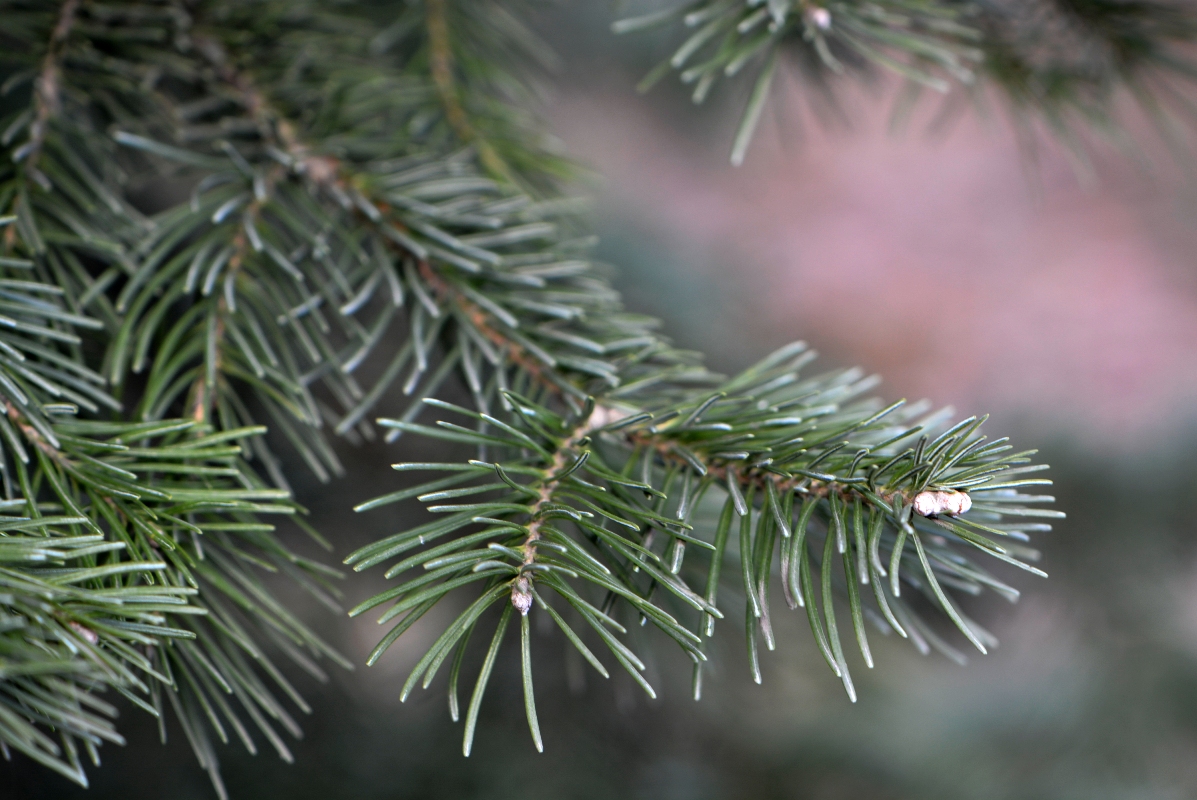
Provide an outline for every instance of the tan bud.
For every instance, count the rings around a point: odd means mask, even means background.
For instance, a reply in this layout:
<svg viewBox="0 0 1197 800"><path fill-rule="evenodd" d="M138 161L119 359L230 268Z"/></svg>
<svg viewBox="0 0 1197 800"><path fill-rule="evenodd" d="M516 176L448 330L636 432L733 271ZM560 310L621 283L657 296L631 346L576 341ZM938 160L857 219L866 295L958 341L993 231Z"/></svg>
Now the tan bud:
<svg viewBox="0 0 1197 800"><path fill-rule="evenodd" d="M71 620L66 624L82 638L92 645L96 645L99 641L99 637L96 632L77 622Z"/></svg>
<svg viewBox="0 0 1197 800"><path fill-rule="evenodd" d="M825 8L815 6L809 9L806 15L808 22L815 27L821 30L828 30L831 26L832 19L831 13Z"/></svg>
<svg viewBox="0 0 1197 800"><path fill-rule="evenodd" d="M956 516L966 513L972 507L972 501L967 493L950 490L944 491L923 491L914 498L913 505L915 512L924 517L935 517L941 514Z"/></svg>
<svg viewBox="0 0 1197 800"><path fill-rule="evenodd" d="M523 615L527 615L533 603L533 596L529 593L525 591L521 591L519 586L512 588L511 601L514 607Z"/></svg>
<svg viewBox="0 0 1197 800"><path fill-rule="evenodd" d="M596 405L586 423L586 429L590 431L598 429L614 423L628 416L626 412L611 407Z"/></svg>
<svg viewBox="0 0 1197 800"><path fill-rule="evenodd" d="M511 595L511 601L514 607L523 615L527 615L533 603L533 596L531 592L531 581L527 574L523 574L518 577L513 585Z"/></svg>

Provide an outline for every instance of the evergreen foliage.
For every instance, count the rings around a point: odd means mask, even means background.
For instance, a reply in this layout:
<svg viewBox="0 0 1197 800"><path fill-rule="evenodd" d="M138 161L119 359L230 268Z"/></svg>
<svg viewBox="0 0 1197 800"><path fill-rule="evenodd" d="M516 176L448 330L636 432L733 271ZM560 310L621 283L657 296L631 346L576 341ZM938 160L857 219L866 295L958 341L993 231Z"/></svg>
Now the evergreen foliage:
<svg viewBox="0 0 1197 800"><path fill-rule="evenodd" d="M1124 147L1130 144L1115 109L1124 96L1148 116L1170 142L1178 139L1177 109L1191 109L1186 84L1197 68L1187 48L1197 34L1197 22L1183 4L1153 0L1014 0L1010 2L945 2L918 0L819 3L790 0L695 0L621 20L612 27L622 33L680 23L685 33L673 54L645 77L639 88L646 90L673 70L692 88L693 101L701 104L716 83L746 70L756 72L732 151L733 164L742 162L765 103L781 57L798 67L805 82L829 100L833 76L848 74L865 77L877 66L907 79L894 113L902 120L927 88L947 95L941 114L945 119L961 113L969 99L983 108L996 96L1032 145L1034 123L1041 122L1079 157L1085 156L1085 134L1094 131Z"/></svg>
<svg viewBox="0 0 1197 800"><path fill-rule="evenodd" d="M347 555L354 571L383 565L397 584L348 612L380 611L387 628L370 664L443 599L460 611L411 671L402 696L445 676L452 718L463 716L466 755L495 658L517 617L528 725L539 750L529 617L544 613L600 675L616 664L643 687L647 622L692 658L696 700L716 623L742 613L753 678L761 681L761 648L773 649L780 602L807 617L815 644L854 700L848 652L855 647L870 668L869 625L961 661L960 641L985 651L994 638L962 610L957 597L992 590L1013 601L1019 592L988 571L991 558L1038 573L1028 535L1049 530L1040 464L980 430L983 421L872 398L875 380L856 370L807 375L813 352L799 342L726 379L658 333L656 321L629 313L587 253L592 243L563 184L571 170L538 133L530 73L554 63L516 1L1 0L5 93L0 141L0 478L0 742L84 784L83 759L119 737L107 689L160 719L173 714L222 795L216 743L237 739L254 752L262 738L289 760L282 732L300 735L291 709L307 707L275 661L280 655L322 680L322 659L351 668L280 599L266 573L280 573L338 612L337 569L299 556L287 541L306 525L286 477L301 465L326 482L341 472L332 441L422 435L446 442L444 462L395 464L431 478L357 507L362 512L414 497L427 505L428 521ZM650 79L678 69L700 101L721 77L756 69L732 160L742 160L777 68L790 59L815 86L877 62L935 89L961 83L974 97L996 84L1015 108L1036 111L1066 135L1077 119L1105 126L1122 88L1153 108L1189 68L1176 47L1191 38L1192 16L1167 3L1084 0L1003 4L893 0L881 3L702 0L615 24L622 32L679 19L689 38ZM396 417L372 421L380 404L406 397ZM1067 22L1063 30L1034 24L1037 15ZM1079 36L1083 53L1055 46Z"/></svg>

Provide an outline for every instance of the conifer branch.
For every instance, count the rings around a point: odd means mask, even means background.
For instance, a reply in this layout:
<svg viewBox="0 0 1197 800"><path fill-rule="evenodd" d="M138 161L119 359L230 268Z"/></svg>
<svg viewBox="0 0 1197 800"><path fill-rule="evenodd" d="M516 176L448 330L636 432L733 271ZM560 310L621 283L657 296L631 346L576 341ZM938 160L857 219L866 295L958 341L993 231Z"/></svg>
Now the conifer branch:
<svg viewBox="0 0 1197 800"><path fill-rule="evenodd" d="M722 613L716 604L720 567L727 556L739 559L748 609L748 636L755 677L760 680L759 637L772 649L775 633L767 596L771 573L779 569L788 605L805 609L832 669L855 700L855 691L837 630L832 595L846 593L855 634L868 665L873 666L863 626L867 613L878 625L964 658L933 632L902 596L902 583L926 595L982 653L993 637L964 615L942 586L973 592L988 586L1012 598L1018 593L957 552L953 543L1039 573L1020 558L1036 558L1034 551L988 537L1023 539L1019 516L1056 517L1019 504L1048 499L1010 491L1045 481L1023 477L1028 458L976 433L982 420L968 419L947 427L939 414L919 420L921 409L851 400L873 384L853 372L800 380L796 370L810 355L802 344L784 349L710 392L644 411L623 405L619 410L595 400L568 414L509 393L506 398L515 413L509 423L431 399L428 404L488 423L490 431L441 422L435 428L401 420L381 420L385 427L488 448L495 455L463 465L401 464L395 468L445 470L449 475L362 505L360 511L415 496L447 519L414 528L357 551L345 561L358 570L401 557L386 575L399 576L422 564L426 573L355 607L354 615L390 602L382 624L403 616L371 656L372 662L448 591L486 579L487 596L499 577L521 615L532 609L536 583L559 594L588 622L615 656L645 688L635 656L603 626L619 600L682 646L695 661L697 682L705 659L695 634L681 625L675 605L703 611L701 632L710 637ZM713 487L726 487L716 530L689 522ZM407 683L428 685L451 641L443 640L425 656ZM691 587L701 575L684 568L686 547L712 551L704 594ZM821 614L811 588L814 556L807 551L817 535L823 541ZM728 529L735 518L742 520L739 547L729 547ZM844 578L832 578L830 555L842 556ZM872 586L876 611L861 598L861 586ZM588 584L607 596L585 599ZM666 590L664 600L653 599L656 587ZM1013 528L1001 515L1014 514Z"/></svg>
<svg viewBox="0 0 1197 800"><path fill-rule="evenodd" d="M251 114L263 138L290 156L298 172L312 180L316 187L341 198L358 197L361 201L353 208L357 224L374 227L384 245L395 253L398 260L412 260L435 297L450 304L462 319L469 321L481 336L494 345L512 365L525 372L550 392L560 392L581 382L550 375L543 360L530 351L527 345L503 333L498 317L467 296L423 250L410 245L413 230L408 216L371 190L372 175L352 168L349 163L329 156L315 155L316 150L296 134L296 124L265 97L248 74L232 67L222 46L211 38L199 36L196 43L223 80L242 95L242 104ZM458 89L453 78L452 48L449 43L444 0L431 0L427 5L427 21L434 82L445 106L446 116L461 139L479 147L478 157L484 166L495 172L494 164L487 165L487 152L498 158L484 141L479 141L457 97ZM396 241L390 231L398 231L405 241ZM584 396L581 388L570 388L575 395Z"/></svg>
<svg viewBox="0 0 1197 800"><path fill-rule="evenodd" d="M15 570L0 569L0 659L12 654L35 678L0 674L0 700L11 708L0 714L0 745L11 746L85 785L80 746L97 764L100 741L121 742L109 719L116 709L93 695L110 687L159 718L173 705L197 755L222 796L224 792L207 727L223 740L230 724L251 750L256 749L242 713L288 758L274 724L298 736L298 728L275 696L276 689L308 708L258 643L272 643L315 676L324 677L315 659L326 658L350 666L265 589L257 570L284 572L336 610L330 579L338 573L286 550L262 515L296 514L288 493L265 487L243 462L244 443L262 436L264 428L238 426L222 408L217 431L207 424L214 399L201 369L189 421L161 413L148 422L83 420L75 414L119 413L122 405L107 394L104 378L86 362L78 327L102 341L122 332L105 288L139 275L130 253L145 257L143 220L118 198L119 191L72 150L81 142L85 155L105 139L89 112L59 102L80 97L76 82L96 78L94 70L71 71L71 59L82 60L67 45L71 19L95 12L88 4L67 3L51 26L49 53L36 55L41 66L27 109L7 128L5 170L0 166L0 204L15 213L0 220L4 245L0 294L8 324L0 334L1 472L6 509L19 509L26 517L0 519L0 527L16 531L0 547L17 553ZM221 328L232 310L221 296L211 319ZM38 187L25 187L31 154L37 155ZM106 315L107 323L77 312L94 301ZM58 729L61 747L38 731L42 725ZM236 695L244 712L234 711L223 698ZM16 25L39 14L6 15ZM89 36L104 36L104 25L91 25ZM214 369L224 349L212 346ZM12 143L25 130L30 138L19 146ZM40 539L40 550L18 539ZM61 583L70 591L46 588Z"/></svg>
<svg viewBox="0 0 1197 800"><path fill-rule="evenodd" d="M314 147L297 137L294 121L289 119L259 91L254 80L231 65L223 47L212 38L197 35L197 45L223 81L241 93L242 104L251 114L263 139L290 156L299 173L311 179L317 188L345 197L351 193L365 200L354 211L358 224L374 227L387 247L395 252L398 260L412 260L436 298L446 301L486 339L496 346L514 366L525 371L550 391L562 392L560 381L554 382L545 376L543 364L522 344L503 334L493 313L486 311L448 280L423 251L386 235L388 226L408 238L412 232L407 219L383 197L372 196L370 175L353 170L345 161L326 156L314 155ZM445 0L427 0L427 21L433 79L445 108L446 116L462 141L476 146L481 164L491 172L510 178L509 172L493 149L476 135L457 97L457 88L453 78L452 53L446 18ZM232 271L239 267L246 245L243 236L236 239L238 250L230 260L228 269ZM252 214L261 201L256 198L246 212ZM198 382L194 397L205 397ZM276 169L267 186L279 178Z"/></svg>
<svg viewBox="0 0 1197 800"><path fill-rule="evenodd" d="M388 398L413 398L382 429L472 447L475 458L395 466L435 477L361 505L362 511L417 497L434 517L347 556L355 571L383 565L398 583L349 612L378 609L389 628L368 660L373 664L417 621L455 592L468 600L415 666L400 695L430 686L449 657L448 704L458 719L457 683L475 627L494 625L465 716L464 751L470 753L482 699L514 608L520 612L522 678L528 726L539 750L528 617L539 607L601 676L610 657L652 696L629 630L648 622L693 660L697 696L715 624L743 602L752 677L761 681L781 626L772 595L803 614L821 654L854 700L846 640L873 666L865 623L963 660L929 617L938 614L983 653L994 641L959 600L989 589L1013 601L1019 592L985 567L990 558L1039 574L1029 536L1049 528L1034 455L985 438L979 420L869 398L875 381L854 370L806 376L812 353L799 343L727 379L657 333L655 321L629 313L587 256L569 200L556 184L566 170L545 148L524 102L535 93L514 62L551 60L508 3L404 2L393 25L379 27L374 4L127 0L54 6L2 0L10 41L35 84L28 106L7 122L0 171L1 302L13 304L16 327L0 329L0 480L0 597L0 658L12 651L50 676L39 688L71 715L34 702L26 676L1 680L0 740L83 782L78 749L120 739L94 693L108 686L161 718L170 704L201 764L223 794L215 742L236 738L256 752L254 728L289 760L280 730L299 735L288 706L308 707L269 657L274 648L320 680L317 657L348 665L260 580L277 569L334 609L336 571L292 553L267 519L301 514L285 486L294 460L327 481L341 470L329 437L372 437L371 415ZM760 64L734 150L741 158L783 58L797 58L817 81L839 66L889 65L928 85L993 68L999 33L968 26L974 8L904 0L827 5L699 0L681 7L690 35L662 72L678 68L702 98L719 79ZM186 199L145 218L124 200L127 174L171 176L195 188ZM1150 40L1153 64L1178 28L1109 24L1141 14L1124 8L1102 16L1106 41ZM298 458L277 458L253 415L260 406ZM470 397L460 406L436 399L456 383ZM100 364L75 330L84 328L105 351ZM1012 71L1026 73L1026 50L1013 46Z"/></svg>
<svg viewBox="0 0 1197 800"><path fill-rule="evenodd" d="M831 98L833 85L879 68L896 74L906 83L895 107L895 122L903 122L927 89L945 96L943 115L949 114L962 98L984 106L992 89L1005 104L1014 123L1028 134L1041 124L1083 160L1087 155L1084 137L1093 131L1123 142L1117 98L1127 96L1170 142L1175 142L1179 114L1185 111L1184 89L1194 74L1190 45L1197 37L1197 25L1172 2L1107 3L1101 0L1015 2L1009 4L888 1L880 3L756 2L692 0L664 10L620 20L612 26L619 34L680 23L681 41L672 55L649 73L639 86L644 91L672 72L692 88L692 101L702 103L716 85L746 72L755 72L732 148L732 163L741 163L769 98L775 70L787 67Z"/></svg>

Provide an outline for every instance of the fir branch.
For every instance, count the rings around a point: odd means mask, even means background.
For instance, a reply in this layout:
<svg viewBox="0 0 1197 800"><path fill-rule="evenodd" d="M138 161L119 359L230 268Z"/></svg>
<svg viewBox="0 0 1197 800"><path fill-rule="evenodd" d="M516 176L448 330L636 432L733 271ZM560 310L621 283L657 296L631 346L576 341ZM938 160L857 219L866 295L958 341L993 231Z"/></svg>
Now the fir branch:
<svg viewBox="0 0 1197 800"><path fill-rule="evenodd" d="M172 705L199 760L223 794L214 741L236 737L255 752L254 726L284 759L291 755L278 729L299 735L284 699L304 711L307 706L266 654L270 644L319 679L318 658L340 659L261 583L260 571L282 571L332 608L334 572L288 550L267 519L301 513L250 409L255 400L319 477L340 469L327 435L372 436L367 418L395 386L416 400L382 428L475 447L474 460L395 466L437 472L433 479L362 505L360 511L417 496L436 517L350 554L355 571L385 564L399 584L353 608L352 615L381 607L389 628L368 660L372 663L447 595L468 592L471 599L416 664L400 695L431 684L450 655L449 704L455 720L461 662L475 627L499 615L466 714L464 749L469 754L481 704L513 608L519 610L525 711L539 750L528 617L539 605L599 674L609 674L587 639L653 695L624 623L649 622L691 657L700 687L707 643L731 602L743 601L752 675L759 681L779 628L770 606L774 575L788 606L803 609L821 653L855 699L844 643L851 637L872 668L865 621L963 659L916 611L924 599L982 652L995 641L960 607L959 596L991 589L1012 600L1018 592L987 571L977 553L1035 572L1028 534L1046 529L1048 497L1021 492L1043 483L1029 457L979 433L981 422L867 398L875 382L855 370L805 377L806 346L789 346L727 380L657 334L655 321L627 313L574 237L571 208L518 100L530 91L511 71L512 54L540 53L524 25L498 4L410 3L377 35L369 7L257 2L66 4L54 20L15 1L14 31L47 28L72 15L89 22L74 35L21 45L24 61L53 71L55 94L36 95L9 128L19 135L59 98L64 102L30 137L51 191L31 192L21 168L0 166L0 207L7 209L0 301L17 326L0 332L5 495L29 520L0 520L50 541L86 540L79 554L15 539L23 601L66 574L81 590L155 599L81 616L67 594L53 595L57 616L33 625L44 641L86 645L86 659L49 646L56 669L79 670L79 684L51 690L71 701L109 685L159 714ZM719 77L763 62L735 150L742 155L784 45L824 64L890 61L933 84L974 62L973 32L959 24L964 8L908 3L806 5L701 2L686 6L695 35L675 58L704 95ZM121 198L123 168L192 181L191 197L144 220ZM56 752L36 729L58 721L35 709L13 724L0 708L0 738L81 777L73 744ZM99 410L121 413L103 378L133 394L133 373L145 374L130 417L99 421ZM94 329L107 354L97 371L74 328ZM107 721L91 721L66 741L116 740ZM470 393L470 409L434 399L455 376ZM354 377L369 358L381 366L370 386ZM431 426L418 421L430 406L455 416ZM56 562L49 573L28 565L41 556ZM32 270L32 282L9 277L7 270ZM0 674L0 691L26 691ZM262 463L272 489L246 461Z"/></svg>
<svg viewBox="0 0 1197 800"><path fill-rule="evenodd" d="M863 626L866 610L883 627L931 641L958 659L951 646L925 634L926 625L902 596L902 583L925 595L983 652L993 637L964 616L944 585L973 594L988 586L1012 598L1018 593L957 552L967 547L1042 575L1019 558L1036 558L1034 551L999 540L1024 535L1003 521L1003 514L1057 516L1018 505L1031 496L1005 497L1011 487L1041 482L1021 475L1028 456L985 441L976 418L947 426L941 413L921 418L923 409L853 400L873 384L852 371L802 380L797 371L810 355L802 345L785 348L715 389L645 411L593 401L566 416L524 397L505 395L514 413L508 422L433 400L426 403L487 423L489 430L441 422L435 428L401 420L381 420L386 427L487 448L492 460L455 464L395 465L446 471L451 475L362 505L360 511L416 495L446 520L416 527L361 549L345 560L358 571L400 557L386 577L398 576L422 564L427 572L354 608L355 614L392 602L381 623L407 612L370 658L376 660L430 606L455 589L487 579L486 592L500 579L522 616L532 609L536 583L557 592L586 619L614 655L641 683L636 658L592 613L601 608L605 619L616 601L655 625L692 655L699 678L704 657L697 636L679 624L674 605L704 612L703 632L709 637L722 613L715 604L720 566L729 554L739 560L748 610L748 637L755 677L760 681L759 637L772 649L775 633L768 600L770 576L779 569L788 605L805 608L830 665L853 700L856 695L839 638L832 597L846 595L853 629L868 666L873 666ZM692 524L695 506L717 486L726 487L716 531ZM714 551L703 595L692 588L702 574L684 567L686 546ZM814 556L807 551L815 535L822 535L822 619L811 591ZM429 684L445 651L438 644L417 667L407 685ZM735 517L741 520L739 547L729 547L726 532ZM861 595L864 585L873 587L876 612ZM832 573L832 555L842 556L843 578ZM608 598L585 599L586 585ZM965 517L974 498L981 513ZM902 550L909 537L916 551Z"/></svg>
<svg viewBox="0 0 1197 800"><path fill-rule="evenodd" d="M397 259L415 266L406 276L413 310L439 318L448 310L459 331L452 333L459 343L447 365L471 342L496 351L497 378L505 367L514 367L541 399L576 409L584 397L605 384L598 396L623 405L640 395L643 405L627 412L652 414L652 431L629 428L621 443L638 456L655 450L661 456L641 485L669 497L652 483L652 472L661 467L675 479L689 470L693 480L726 479L729 502L746 526L742 539L756 556L740 548L746 589L768 642L773 640L763 593L774 559L765 557L774 547L753 543L769 541L773 529L765 525L753 539L753 506L743 498L763 486L759 495L787 505L796 493L808 497L806 507L820 512L845 559L845 569L858 567L850 558L868 557L865 547L847 538L847 526L864 531L863 513L890 523L889 532L871 539L878 564L883 556L882 540L893 541L891 565L894 586L902 579L917 587L938 587L938 579L924 585L909 570L899 579L902 558L900 544L909 535L921 546L920 523L909 518L915 501L927 491L938 493L992 479L977 466L970 472L948 472L941 468L981 445L973 441L957 453L958 437L919 445L897 453L880 448L874 454L867 440L850 449L836 438L854 432L871 434L871 424L888 434L871 440L874 445L893 438L894 431L876 424L877 407L840 406L869 385L849 375L829 377L798 385L817 398L801 405L805 415L796 422L784 410L785 402L774 404L746 392L753 387L783 387L795 383L792 360L807 358L801 351L785 352L727 385L734 422L697 422L712 408L705 398L696 398L690 383L717 385L717 377L679 362L654 336L643 342L642 355L627 359L593 359L609 378L596 384L593 372L574 370L557 345L541 349L521 332L523 315L501 299L500 284L505 271L486 259L457 261L443 250L434 258L431 254L444 243L477 258L486 254L447 232L435 207L415 205L408 196L375 189L384 184L378 176L346 159L323 163L321 187L353 212L358 224L371 226ZM564 586L558 573L596 579L592 564L577 553L565 566L544 555L546 520L560 513L597 538L598 556L608 558L603 568L619 578L617 583L597 582L653 620L680 643L691 641L672 615L647 599L658 584L715 617L718 609L644 557L651 539L610 538L611 531L585 521L595 513L594 497L573 495L576 488L549 479L576 450L578 425L554 429L553 442L542 445L544 460L534 466L479 463L470 474L492 468L516 495L490 503L436 506L436 511L455 515L444 523L421 527L355 553L349 560L357 570L384 561L434 537L452 534L476 520L509 521L512 527L489 528L476 534L462 534L452 545L434 547L424 564L435 572L409 582L354 609L356 614L383 602L395 601L383 622L403 616L371 656L371 663L447 592L476 583L482 591L468 618L453 626L417 666L403 695L422 678L427 686L437 667L485 609L495 602L496 576L511 575L503 580L515 608L530 609L533 583L543 571L555 589ZM452 425L440 432L411 422L412 412L399 420L383 422L395 432L414 431L499 450L517 445L505 435L485 432L488 427L511 425L485 413L487 404L480 392L482 381L462 364L483 413L465 411L479 422L475 430ZM995 581L970 566L961 574L952 557L938 552L933 559L922 547L924 570L966 590ZM832 643L832 666L853 693L828 599L835 583L826 565L822 576L826 622L815 625ZM555 342L594 342L596 352L603 353L603 339L591 340L593 317L571 313L564 318L579 321L554 328ZM931 597L968 637L979 642L974 624L964 621L951 599L936 588ZM900 623L897 617L912 618L896 590L890 599L877 599L882 611L902 631L918 622ZM781 569L791 577L811 572L806 552L790 549ZM617 502L606 509L609 519L629 521L626 515L644 514L616 489ZM670 528L671 560L681 569L682 544L697 540L677 528ZM532 469L540 476L538 488L511 483L512 469ZM498 385L506 409L532 408L536 401L511 394ZM382 169L383 182L405 168L424 172L431 164L425 159ZM489 487L425 492L427 500L486 491ZM860 629L860 597L848 591L861 648L868 649ZM625 666L637 663L621 643L604 640ZM776 426L780 437L745 445L759 435L750 428ZM618 473L589 456L594 465L578 474L610 476ZM486 549L450 556L457 548L498 536ZM820 426L829 426L830 431L804 446L800 434ZM645 528L630 524L642 532L664 524L658 511L643 517ZM780 520L782 531L794 526L775 508L754 518ZM389 574L396 575L422 562L415 556L404 559ZM874 476L900 462L898 473L878 486ZM631 576L641 572L652 576L647 588L633 585ZM557 412L537 404L535 417L543 422ZM803 597L804 584L790 582L788 597ZM975 538L971 542L992 553L1013 558L1005 548L987 548ZM843 515L843 507L862 508L850 524ZM759 403L767 419L756 419L748 412ZM423 335L413 326L411 341L418 350ZM669 421L684 415L688 423L671 430ZM1016 462L997 462L992 470L1009 469ZM564 587L570 603L585 601ZM775 448L788 459L775 467ZM364 405L345 419L355 423ZM431 230L421 216L438 220ZM387 497L388 502L410 495L404 492ZM426 235L436 244L426 247L420 240ZM856 586L855 577L839 586ZM430 367L421 363L413 376ZM481 677L475 698L486 683ZM690 651L701 662L701 650ZM467 743L474 730L467 725ZM868 570L856 570L863 580ZM424 175L437 175L439 166ZM528 422L527 413L515 421Z"/></svg>
<svg viewBox="0 0 1197 800"><path fill-rule="evenodd" d="M290 756L270 720L297 736L298 728L274 695L271 682L302 709L308 708L260 644L272 643L319 678L324 676L314 660L327 657L349 666L264 588L258 570L284 572L336 610L328 580L337 574L290 552L260 515L296 513L287 493L265 487L243 464L243 442L261 437L265 429L238 427L222 406L218 434L205 424L214 401L211 381L194 381L193 421L177 421L162 413L149 423L72 420L76 412L120 411L121 405L107 394L103 377L87 365L75 327L121 334L121 320L110 326L72 310L95 300L106 313L116 310L104 292L123 274L136 281L139 274L124 245L146 230L142 220L71 149L72 139L90 146L105 139L91 127L92 116L74 111L47 116L45 127L30 130L45 182L33 193L23 185L29 162L0 171L0 202L16 212L1 221L5 247L0 299L9 323L0 335L0 386L6 417L0 465L7 502L19 502L32 521L27 527L57 536L55 525L86 533L90 546L77 555L42 549L41 559L82 558L81 569L46 571L84 589L112 593L113 601L92 604L109 616L79 615L72 596L60 597L38 587L39 567L21 564L10 576L15 595L4 601L22 624L14 635L66 642L71 662L45 671L71 677L46 688L42 695L54 709L91 702L113 713L109 705L87 697L110 686L160 718L173 705L199 758L220 793L224 792L206 728L226 739L224 725L232 725L252 752L256 748L248 730L221 695L235 694L249 718L285 758ZM98 761L95 749L102 739L121 742L106 719L82 727L43 710L24 695L0 725L0 740L85 784L77 741ZM74 56L55 32L54 98L72 96L80 75L68 66ZM38 725L55 725L64 735L61 749L40 736ZM212 308L215 326L223 327L231 310L221 295ZM20 677L0 676L0 694L21 692ZM45 91L32 92L33 108L48 108ZM212 372L221 366L224 348L213 348ZM26 600L32 594L41 610L29 617ZM72 13L92 13L94 8L81 4ZM20 133L21 116L9 131Z"/></svg>
<svg viewBox="0 0 1197 800"><path fill-rule="evenodd" d="M871 64L888 69L923 87L946 93L953 82L971 83L984 52L977 47L978 33L966 25L973 9L969 5L888 0L881 3L752 2L725 2L721 0L695 0L666 10L620 20L611 27L620 34L663 25L680 18L686 33L682 44L641 82L639 89L646 90L671 71L677 71L682 83L693 84L692 101L701 104L718 81L735 77L748 66L757 65L757 74L732 148L731 163L741 164L766 102L781 51L793 52L805 75L824 83L830 76L863 71Z"/></svg>
<svg viewBox="0 0 1197 800"><path fill-rule="evenodd" d="M343 197L358 192L365 202L355 209L357 223L375 227L386 246L395 252L398 259L412 259L436 296L451 303L487 339L508 356L510 361L536 378L541 379L543 364L530 354L524 345L504 335L494 323L495 317L470 299L441 273L423 251L385 235L386 225L408 237L413 234L408 219L383 197L373 196L369 190L371 175L353 170L344 160L317 155L311 145L300 140L291 121L259 91L251 77L232 67L221 45L209 37L197 38L201 50L223 80L241 93L242 103L256 120L264 138L290 156L298 172L310 178L317 188L336 192ZM454 77L454 59L448 21L448 0L425 0L425 10L431 75L447 119L462 143L474 145L482 167L494 177L511 182L515 180L506 164L490 144L479 136L460 101L459 88ZM559 384L545 380L544 386L552 391L561 391Z"/></svg>
<svg viewBox="0 0 1197 800"><path fill-rule="evenodd" d="M346 160L316 155L315 149L297 137L292 121L258 91L252 78L231 66L227 55L219 44L201 36L201 48L222 79L241 94L243 107L249 109L257 127L266 141L288 155L295 170L301 175L313 177L314 188L332 195L334 200L353 209L356 223L374 228L381 245L395 253L396 261L412 261L434 297L449 303L454 318L469 322L479 336L496 347L509 363L524 371L552 391L569 391L580 397L585 394L575 386L583 381L559 374L542 352L533 352L531 343L505 333L511 326L500 319L503 309L486 310L451 273L460 271L459 263L442 266L443 260L430 258L429 249L416 244L417 230L433 233L425 222L412 220L413 213L396 208L390 196L375 194L373 188L378 182L377 176L356 168ZM338 431L344 433L360 418L363 408L359 408L338 425ZM274 185L272 179L263 182L265 186ZM469 250L465 244L460 244L458 250ZM252 203L245 213L253 214ZM444 258L450 257L446 251L440 250Z"/></svg>
<svg viewBox="0 0 1197 800"><path fill-rule="evenodd" d="M665 10L623 19L612 26L620 34L681 22L684 37L672 55L648 74L639 87L645 91L672 71L693 88L692 100L701 104L715 85L755 66L755 75L732 147L732 163L741 164L770 93L771 82L781 56L788 56L789 67L831 98L831 87L845 76L865 77L875 67L897 73L906 83L895 108L895 122L902 123L927 88L946 96L940 121L960 110L962 98L984 106L989 89L996 89L1018 127L1028 133L1040 124L1083 159L1085 155L1084 137L1094 130L1124 144L1116 98L1125 95L1153 122L1169 142L1176 142L1177 115L1187 109L1183 86L1190 80L1194 69L1188 51L1197 31L1191 18L1171 2L1108 3L1103 0L1029 0L1012 3L912 3L901 0L879 3L693 0Z"/></svg>

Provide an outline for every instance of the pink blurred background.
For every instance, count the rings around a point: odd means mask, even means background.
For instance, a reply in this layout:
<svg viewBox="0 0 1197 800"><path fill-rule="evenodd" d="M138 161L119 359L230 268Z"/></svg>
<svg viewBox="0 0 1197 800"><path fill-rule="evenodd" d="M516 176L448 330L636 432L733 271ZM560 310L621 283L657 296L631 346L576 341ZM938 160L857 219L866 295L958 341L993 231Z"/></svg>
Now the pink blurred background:
<svg viewBox="0 0 1197 800"><path fill-rule="evenodd" d="M941 135L925 132L934 107L926 105L904 135L889 134L887 93L849 94L844 100L852 128L794 122L803 113L800 99L775 93L743 168L730 167L728 120L688 116L727 134L679 137L679 116L663 112L662 87L645 98L615 86L561 94L552 105L551 120L568 153L600 173L599 206L635 223L679 257L669 279L711 288L706 307L690 309L715 328L772 345L803 337L838 364L855 363L885 376L885 396L928 397L967 413L991 412L1041 431L1061 431L1092 446L1135 450L1163 443L1174 425L1197 418L1197 231L1192 180L1179 175L1166 153L1155 152L1148 167L1098 148L1093 180L1087 181L1050 142L1031 164L1005 120L966 115ZM648 302L669 307L668 296Z"/></svg>

